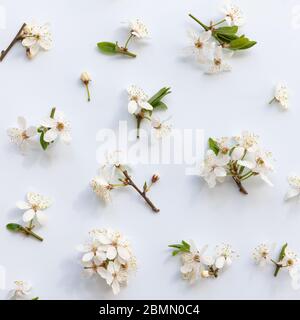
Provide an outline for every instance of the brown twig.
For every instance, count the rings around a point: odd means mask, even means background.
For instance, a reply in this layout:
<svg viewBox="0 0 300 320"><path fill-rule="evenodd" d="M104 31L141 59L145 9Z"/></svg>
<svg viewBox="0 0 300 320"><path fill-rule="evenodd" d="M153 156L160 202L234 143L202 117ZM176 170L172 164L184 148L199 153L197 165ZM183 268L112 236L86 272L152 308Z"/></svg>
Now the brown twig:
<svg viewBox="0 0 300 320"><path fill-rule="evenodd" d="M146 195L146 192L141 191L136 185L131 178L128 173L127 170L122 170L119 166L119 168L122 172L124 175L126 179L126 184L132 186L141 196L145 201L151 208L154 212L158 213L161 210L157 208L156 207L152 202Z"/></svg>
<svg viewBox="0 0 300 320"><path fill-rule="evenodd" d="M2 50L0 57L0 61L1 63L7 54L9 52L16 42L17 42L21 39L20 36L22 34L24 27L25 29L26 23L24 23L21 28L18 32L16 36L15 37L7 48L6 50Z"/></svg>
<svg viewBox="0 0 300 320"><path fill-rule="evenodd" d="M246 195L248 195L248 193L244 187L243 186L239 178L235 176L232 177L235 182L236 183L238 187L240 192Z"/></svg>

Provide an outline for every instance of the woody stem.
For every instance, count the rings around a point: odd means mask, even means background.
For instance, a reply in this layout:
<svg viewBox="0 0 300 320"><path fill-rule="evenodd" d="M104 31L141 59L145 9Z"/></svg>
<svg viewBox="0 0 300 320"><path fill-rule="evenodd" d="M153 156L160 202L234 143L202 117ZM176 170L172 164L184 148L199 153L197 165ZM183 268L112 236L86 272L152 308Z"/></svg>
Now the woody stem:
<svg viewBox="0 0 300 320"><path fill-rule="evenodd" d="M22 34L24 27L25 29L26 23L24 23L18 32L15 37L7 48L6 50L2 50L0 57L0 62L2 62L5 57L14 45L14 44L20 40L21 40L21 39L20 35Z"/></svg>
<svg viewBox="0 0 300 320"><path fill-rule="evenodd" d="M126 179L126 183L134 188L140 195L151 208L154 212L158 213L160 211L152 202L146 195L146 193L140 190L133 181L129 175L127 171L128 170L123 170L119 167L118 167L122 172Z"/></svg>
<svg viewBox="0 0 300 320"><path fill-rule="evenodd" d="M244 187L243 186L239 178L235 176L232 177L235 182L236 183L238 187L240 192L246 195L248 194L248 193Z"/></svg>

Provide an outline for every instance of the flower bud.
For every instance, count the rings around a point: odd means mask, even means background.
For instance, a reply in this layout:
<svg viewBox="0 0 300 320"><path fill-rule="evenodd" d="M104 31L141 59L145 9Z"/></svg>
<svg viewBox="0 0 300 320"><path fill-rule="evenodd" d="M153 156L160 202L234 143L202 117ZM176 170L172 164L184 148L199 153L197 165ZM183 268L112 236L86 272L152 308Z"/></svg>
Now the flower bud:
<svg viewBox="0 0 300 320"><path fill-rule="evenodd" d="M201 276L204 278L206 278L210 277L209 271L208 270L204 270L201 272Z"/></svg>
<svg viewBox="0 0 300 320"><path fill-rule="evenodd" d="M90 76L87 72L83 72L81 75L81 78L80 78L83 83L87 85L91 80Z"/></svg>
<svg viewBox="0 0 300 320"><path fill-rule="evenodd" d="M160 178L159 174L154 174L152 177L151 181L153 182L151 183L156 183Z"/></svg>

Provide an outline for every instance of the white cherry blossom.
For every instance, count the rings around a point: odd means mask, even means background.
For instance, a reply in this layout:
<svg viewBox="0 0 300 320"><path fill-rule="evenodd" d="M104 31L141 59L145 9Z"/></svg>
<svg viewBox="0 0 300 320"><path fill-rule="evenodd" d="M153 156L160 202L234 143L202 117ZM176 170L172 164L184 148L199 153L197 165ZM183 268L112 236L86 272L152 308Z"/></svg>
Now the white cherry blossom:
<svg viewBox="0 0 300 320"><path fill-rule="evenodd" d="M24 300L28 299L31 293L32 287L33 286L29 283L25 281L15 281L14 283L14 287L10 292L10 299L15 300Z"/></svg>
<svg viewBox="0 0 300 320"><path fill-rule="evenodd" d="M263 243L261 244L255 248L252 255L254 260L258 265L262 267L271 262L271 255L272 248L270 245Z"/></svg>
<svg viewBox="0 0 300 320"><path fill-rule="evenodd" d="M134 85L131 85L127 90L129 99L128 108L128 112L131 114L138 114L142 109L152 111L153 109L152 105L147 101L148 97L142 89Z"/></svg>
<svg viewBox="0 0 300 320"><path fill-rule="evenodd" d="M290 186L290 188L286 194L285 199L288 200L295 197L299 197L300 193L300 176L296 175L290 175L288 178L288 182Z"/></svg>
<svg viewBox="0 0 300 320"><path fill-rule="evenodd" d="M195 57L198 62L202 64L206 63L210 57L212 49L214 48L214 42L211 41L212 35L211 31L205 31L199 34L192 30L189 30L188 35L190 39L192 45L188 47L188 51L192 53Z"/></svg>
<svg viewBox="0 0 300 320"><path fill-rule="evenodd" d="M231 71L231 67L228 63L227 60L232 56L233 52L228 52L224 55L224 50L221 46L217 46L215 50L214 57L207 64L206 74L216 74L222 72Z"/></svg>
<svg viewBox="0 0 300 320"><path fill-rule="evenodd" d="M138 19L134 19L136 20L131 20L129 24L131 31L130 31L132 35L140 39L145 38L149 36L149 33L148 29L144 23Z"/></svg>
<svg viewBox="0 0 300 320"><path fill-rule="evenodd" d="M289 106L289 94L287 86L281 83L278 83L275 89L275 93L274 97L270 102L270 104L275 101L279 103L279 105L284 109L282 110L287 110Z"/></svg>
<svg viewBox="0 0 300 320"><path fill-rule="evenodd" d="M245 18L243 13L239 7L234 4L231 3L231 1L226 1L224 6L221 10L225 15L225 19L228 25L231 26L240 26L244 25L245 21Z"/></svg>

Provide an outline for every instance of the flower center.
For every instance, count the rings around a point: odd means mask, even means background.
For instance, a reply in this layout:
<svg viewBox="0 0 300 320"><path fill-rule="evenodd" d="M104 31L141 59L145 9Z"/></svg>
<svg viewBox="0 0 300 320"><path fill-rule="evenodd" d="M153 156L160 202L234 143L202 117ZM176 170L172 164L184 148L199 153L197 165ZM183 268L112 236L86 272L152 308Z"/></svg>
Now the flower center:
<svg viewBox="0 0 300 320"><path fill-rule="evenodd" d="M58 131L63 131L64 129L64 124L62 122L58 122L56 127Z"/></svg>
<svg viewBox="0 0 300 320"><path fill-rule="evenodd" d="M214 63L216 66L220 66L222 64L222 60L220 59L214 59Z"/></svg>
<svg viewBox="0 0 300 320"><path fill-rule="evenodd" d="M265 162L264 161L262 158L258 158L257 161L256 161L259 166L263 166Z"/></svg>
<svg viewBox="0 0 300 320"><path fill-rule="evenodd" d="M22 139L25 140L29 138L29 137L26 133L26 131L23 131L21 135Z"/></svg>
<svg viewBox="0 0 300 320"><path fill-rule="evenodd" d="M194 44L196 48L201 49L203 48L203 42L202 42L199 40L197 40Z"/></svg>
<svg viewBox="0 0 300 320"><path fill-rule="evenodd" d="M288 259L287 262L287 266L291 266L295 264L294 263L293 259Z"/></svg>
<svg viewBox="0 0 300 320"><path fill-rule="evenodd" d="M200 256L201 255L197 254L193 256L195 257L193 258L195 262L200 262Z"/></svg>

